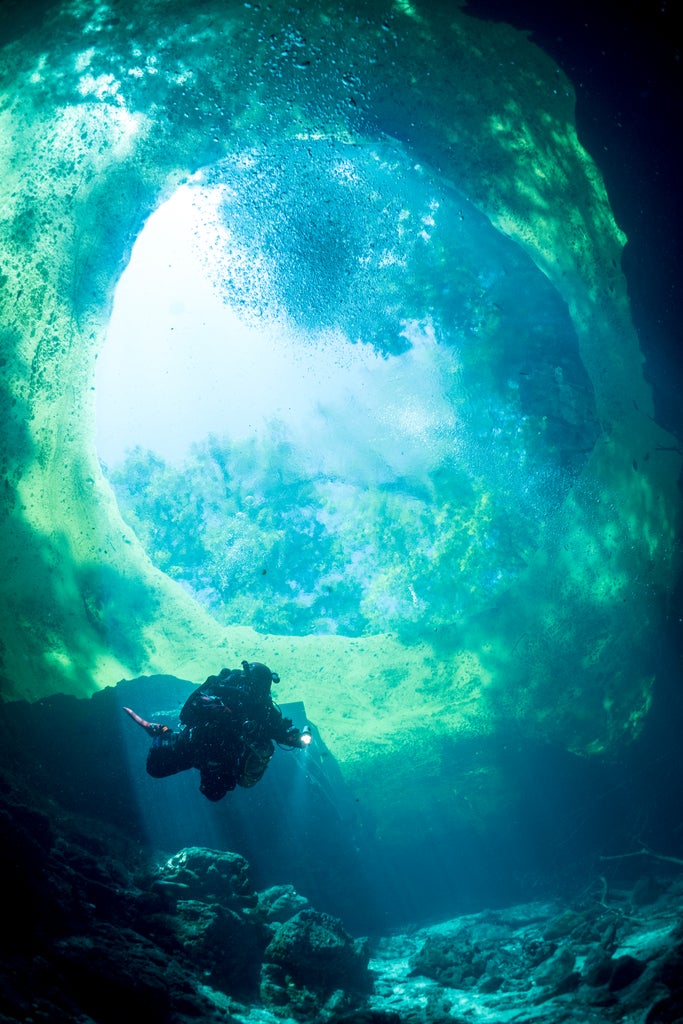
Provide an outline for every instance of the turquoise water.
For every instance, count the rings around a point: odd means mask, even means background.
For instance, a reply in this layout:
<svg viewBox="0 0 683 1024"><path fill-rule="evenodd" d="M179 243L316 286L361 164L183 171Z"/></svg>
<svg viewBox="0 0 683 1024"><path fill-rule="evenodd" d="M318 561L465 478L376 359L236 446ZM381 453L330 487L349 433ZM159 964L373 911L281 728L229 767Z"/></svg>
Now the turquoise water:
<svg viewBox="0 0 683 1024"><path fill-rule="evenodd" d="M574 486L600 432L593 393L565 302L520 248L504 237L460 193L418 167L400 147L332 145L285 144L263 155L227 162L199 175L184 203L194 204L193 229L180 236L167 279L159 281L159 261L141 249L165 217L167 250L176 207L158 211L124 275L97 382L100 448L121 509L158 567L182 583L222 621L274 633L396 633L406 638L458 626L516 577L537 545L538 534ZM199 268L185 277L188 238ZM213 294L216 313L207 313L206 294ZM208 251L203 240L214 235L221 241ZM148 321L162 325L152 341Z"/></svg>
<svg viewBox="0 0 683 1024"><path fill-rule="evenodd" d="M662 8L644 33L588 12L535 23L540 50L522 34L432 3L333 7L242 4L128 4L5 6L2 13L2 335L4 367L2 714L5 819L20 838L5 863L18 873L31 914L21 932L33 956L47 926L66 929L60 887L34 883L65 849L91 873L110 835L125 836L144 861L198 846L245 855L258 889L287 883L356 932L378 935L471 910L598 892L596 879L630 891L648 871L681 859L680 368L678 364L677 141L670 129L680 111L670 41L661 44L659 74L648 61L670 15ZM276 699L316 730L309 753L279 751L260 784L208 807L192 770L164 781L145 775L147 736L122 714L124 704L172 727L191 687L243 658L265 661L282 676ZM85 933L111 910L117 868L108 861L105 889L73 887L73 909ZM530 11L496 11L526 30ZM82 854L82 827L99 856Z"/></svg>

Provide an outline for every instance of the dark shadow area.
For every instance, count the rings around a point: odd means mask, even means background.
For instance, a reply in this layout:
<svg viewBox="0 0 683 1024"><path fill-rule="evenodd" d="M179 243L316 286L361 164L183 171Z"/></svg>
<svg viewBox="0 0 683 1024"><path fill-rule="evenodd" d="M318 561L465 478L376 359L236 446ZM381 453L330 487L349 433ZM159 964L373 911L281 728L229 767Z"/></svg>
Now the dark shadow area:
<svg viewBox="0 0 683 1024"><path fill-rule="evenodd" d="M60 5L54 0L33 0L30 4L22 0L3 0L0 21L0 45L4 45L23 36L32 29L41 24L52 9Z"/></svg>

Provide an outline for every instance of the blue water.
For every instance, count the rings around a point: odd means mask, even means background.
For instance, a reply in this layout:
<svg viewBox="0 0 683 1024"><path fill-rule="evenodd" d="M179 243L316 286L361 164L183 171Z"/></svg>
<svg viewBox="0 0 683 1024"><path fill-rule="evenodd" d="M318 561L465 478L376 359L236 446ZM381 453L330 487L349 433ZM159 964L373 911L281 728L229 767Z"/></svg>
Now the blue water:
<svg viewBox="0 0 683 1024"><path fill-rule="evenodd" d="M144 774L146 737L122 727L121 704L135 698L142 712L173 718L193 680L123 685L83 702L68 698L11 708L3 719L7 774L71 811L101 818L156 850L169 851L191 844L237 849L250 859L256 887L291 882L322 909L341 916L353 932L378 932L473 909L558 894L570 899L600 870L614 887L630 888L644 870L637 860L600 861L645 847L664 854L683 857L681 730L683 722L683 585L678 581L650 655L658 676L644 728L635 742L610 759L589 761L550 744L532 743L515 727L499 728L495 738L442 743L439 770L476 776L493 766L510 787L510 797L497 817L442 824L429 802L430 775L421 780L425 801L402 809L415 826L398 843L388 842L365 804L363 785L347 786L322 737L307 761L279 753L260 786L216 809L200 804L192 774L154 786ZM246 488L232 496L244 528L238 538L221 535L208 553L190 501L179 486L175 508L184 514L185 533L174 541L163 533L163 515L152 522L160 565L226 621L247 622L277 636L310 632L361 635L386 628L415 643L424 620L411 632L414 600L368 612L371 585L416 557L413 524L448 500L450 509L473 509L472 481L484 466L505 493L508 504L496 509L488 544L497 546L496 557L468 569L476 592L464 601L461 582L439 579L430 597L441 619L457 630L463 608L486 627L487 603L520 568L540 521L570 491L598 433L592 392L576 352L575 337L564 307L542 277L500 238L483 235L462 245L471 258L462 274L486 296L488 343L498 355L493 372L477 363L480 321L461 295L440 295L442 362L423 323L419 346L399 334L380 331L367 342L384 373L394 373L394 396L410 411L413 359L426 356L435 380L458 375L458 387L441 392L437 409L455 415L443 433L444 448L426 449L416 428L397 456L396 432L354 464L347 478L328 464L311 465L322 422L342 453L352 447L357 420L338 414L307 422L307 439L281 434L274 464L250 446L229 453ZM680 39L673 30L671 10L659 2L608 17L609 4L522 4L495 0L471 0L471 14L508 20L531 32L575 82L579 136L603 172L617 221L629 237L623 264L659 423L671 431L673 447L683 445L683 375L679 356L681 304L680 138L681 92ZM322 317L326 329L353 328L360 313L357 293L339 278L344 259L327 238L327 277L307 266L303 276L314 301L297 326L307 331ZM444 450L458 442L459 397L488 390L486 413L506 441L495 460L477 440L478 414L470 414L467 471L453 483ZM369 502L381 492L386 536L370 538L384 560L363 561L371 544L352 546L368 519ZM522 421L529 434L524 453L536 482L528 487L506 460ZM410 196L420 206L431 184L404 165ZM455 191L443 190L450 234L456 231L461 207ZM216 550L242 573L222 591ZM193 471L226 462L226 452L215 445ZM296 544L289 549L281 543L282 526L297 517ZM122 507L137 516L132 488L119 480ZM377 195L368 187L362 215L377 216ZM352 220L344 237L349 245L368 242ZM160 485L151 504L165 513L170 488ZM296 239L285 221L287 242L306 248L308 224ZM325 591L316 558L328 557ZM298 592L287 574L298 557ZM461 319L461 329L450 337L444 323ZM335 320L326 302L331 295L342 314ZM518 292L529 305L508 312ZM284 473L285 454L300 475ZM370 185L387 185L380 168ZM295 286L284 270L280 290ZM266 159L258 172L277 175ZM400 274L386 285L400 292Z"/></svg>

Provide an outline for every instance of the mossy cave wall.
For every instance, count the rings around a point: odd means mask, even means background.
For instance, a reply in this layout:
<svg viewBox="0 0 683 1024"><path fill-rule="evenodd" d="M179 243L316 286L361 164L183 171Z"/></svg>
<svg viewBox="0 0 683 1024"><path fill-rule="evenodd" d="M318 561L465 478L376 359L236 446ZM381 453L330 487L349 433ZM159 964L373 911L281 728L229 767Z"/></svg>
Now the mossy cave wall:
<svg viewBox="0 0 683 1024"><path fill-rule="evenodd" d="M194 4L112 1L93 5L71 2L46 8L16 36L6 23L0 62L0 176L2 400L2 695L34 700L59 691L85 696L122 678L160 672L200 681L212 671L246 657L267 661L281 673L280 700L303 699L348 778L366 777L367 797L391 819L392 793L419 799L426 772L447 801L455 784L441 769L443 744L515 721L525 734L584 753L613 749L633 735L647 710L656 665L654 640L675 575L680 457L656 423L619 261L625 239L614 221L599 171L576 139L572 87L547 56L509 27L473 21L456 9L435 14L427 3L262 5L212 0ZM429 638L408 646L392 636L261 636L247 626L223 629L174 583L156 571L122 519L98 461L94 437L94 373L119 277L146 218L194 171L240 150L305 136L353 140L395 139L430 169L462 190L499 230L525 248L567 302L593 388L602 432L578 483L543 535L543 542L511 588L445 649Z"/></svg>

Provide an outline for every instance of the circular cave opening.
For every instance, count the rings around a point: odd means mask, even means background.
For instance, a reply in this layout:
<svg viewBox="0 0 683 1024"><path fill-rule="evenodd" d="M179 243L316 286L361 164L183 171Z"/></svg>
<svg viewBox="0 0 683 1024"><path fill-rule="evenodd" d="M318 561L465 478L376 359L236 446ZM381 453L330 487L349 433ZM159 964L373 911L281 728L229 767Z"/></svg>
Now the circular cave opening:
<svg viewBox="0 0 683 1024"><path fill-rule="evenodd" d="M579 355L576 336L565 302L520 247L500 234L456 188L416 162L398 145L304 138L233 155L193 176L147 220L118 286L106 344L99 359L97 380L98 452L122 511L157 566L184 586L221 621L271 633L356 635L391 632L406 640L447 635L498 597L525 568L599 435L592 387Z"/></svg>

